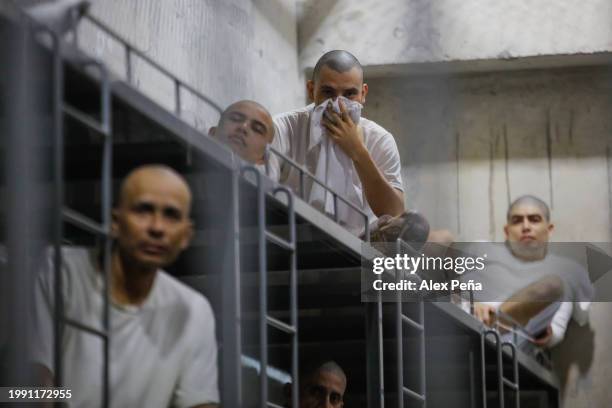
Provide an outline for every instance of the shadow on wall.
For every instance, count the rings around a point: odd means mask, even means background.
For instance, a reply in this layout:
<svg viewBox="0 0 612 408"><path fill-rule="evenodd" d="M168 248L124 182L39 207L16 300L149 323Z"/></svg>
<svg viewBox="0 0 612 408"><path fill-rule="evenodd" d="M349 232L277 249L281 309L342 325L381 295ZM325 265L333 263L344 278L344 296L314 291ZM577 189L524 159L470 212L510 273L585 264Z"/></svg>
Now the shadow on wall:
<svg viewBox="0 0 612 408"><path fill-rule="evenodd" d="M595 332L591 325L580 326L572 321L569 326L564 340L553 352L554 369L560 380L562 398L568 396L581 398L582 395L589 394L588 390L579 390L580 384L584 378L588 376L594 364L595 346ZM575 406L566 402L562 406Z"/></svg>

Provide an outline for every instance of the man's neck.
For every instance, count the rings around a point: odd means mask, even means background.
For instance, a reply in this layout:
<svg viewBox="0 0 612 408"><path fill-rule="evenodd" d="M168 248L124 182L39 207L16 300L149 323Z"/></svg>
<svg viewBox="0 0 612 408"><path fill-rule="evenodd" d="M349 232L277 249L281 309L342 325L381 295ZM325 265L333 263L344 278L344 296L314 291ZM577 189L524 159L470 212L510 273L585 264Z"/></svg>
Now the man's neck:
<svg viewBox="0 0 612 408"><path fill-rule="evenodd" d="M521 248L518 244L505 241L508 248L515 257L525 262L530 262L541 261L546 257L547 253L547 245L543 245L539 247L535 248Z"/></svg>
<svg viewBox="0 0 612 408"><path fill-rule="evenodd" d="M153 268L149 269L138 266L120 254L119 249L112 252L111 263L111 279L110 286L111 296L114 302L120 305L141 305L146 300L152 289L157 273L157 269Z"/></svg>

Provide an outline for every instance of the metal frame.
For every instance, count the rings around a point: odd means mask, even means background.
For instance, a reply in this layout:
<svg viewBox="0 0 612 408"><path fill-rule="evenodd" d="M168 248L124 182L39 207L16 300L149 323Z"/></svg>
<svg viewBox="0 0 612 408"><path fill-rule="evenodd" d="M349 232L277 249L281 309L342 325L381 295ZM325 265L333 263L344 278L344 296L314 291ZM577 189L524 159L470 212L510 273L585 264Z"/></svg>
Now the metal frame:
<svg viewBox="0 0 612 408"><path fill-rule="evenodd" d="M403 314L402 305L403 307L402 294L399 290L397 294L395 325L396 323L397 361L398 359L397 377L398 408L404 408L405 397L409 398L420 403L423 408L427 406L426 395L426 350L425 327L424 300L421 296L416 304L419 321L416 321ZM410 329L415 330L420 333L419 340L419 390L415 391L405 386L404 381L403 352L403 327L405 323ZM416 252L410 246L401 239L396 240L396 253L402 255L405 249L412 253ZM402 278L398 270L396 270L396 281L400 282ZM415 279L422 280L419 276L415 274Z"/></svg>
<svg viewBox="0 0 612 408"><path fill-rule="evenodd" d="M499 403L499 408L504 408L505 404L505 396L504 387L508 387L516 393L515 408L520 408L520 390L518 366L517 351L516 346L510 342L503 342L498 330L484 329L481 335L481 359L483 408L487 408L486 383L486 363L485 350L487 337L493 337L496 356L496 361L497 383ZM510 350L513 368L513 380L506 378L503 373L503 348L506 347Z"/></svg>
<svg viewBox="0 0 612 408"><path fill-rule="evenodd" d="M268 327L274 328L291 336L292 388L292 406L298 407L299 395L298 339L297 290L297 243L293 197L292 191L285 187L278 187L271 190L271 195L275 196L280 193L285 194L287 201L289 236L288 241L267 229L266 214L266 193L262 185L261 174L253 165L242 166L241 173L244 178L248 172L254 175L257 191L258 256L259 264L259 320L260 342L260 408L275 407L276 405L268 401L268 378L267 374L268 360ZM268 315L267 298L267 245L268 241L290 253L290 325Z"/></svg>

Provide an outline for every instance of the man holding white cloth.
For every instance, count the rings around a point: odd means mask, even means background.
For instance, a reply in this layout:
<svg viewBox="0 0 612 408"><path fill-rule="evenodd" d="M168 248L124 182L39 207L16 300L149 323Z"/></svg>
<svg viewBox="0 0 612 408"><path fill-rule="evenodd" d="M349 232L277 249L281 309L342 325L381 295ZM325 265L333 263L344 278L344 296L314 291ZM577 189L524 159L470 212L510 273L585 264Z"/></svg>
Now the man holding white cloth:
<svg viewBox="0 0 612 408"><path fill-rule="evenodd" d="M276 136L273 143L275 148L301 165L336 192L367 214L369 223L384 215L398 217L404 210L404 201L399 152L392 135L374 122L362 117L361 112L369 88L363 81L363 72L359 61L347 51L337 50L324 54L314 68L312 79L307 82L308 97L313 103L303 108L285 113L275 117ZM365 222L364 217L338 199L336 210L332 195L305 176L304 181L304 199L316 207L329 214L337 210L338 221L354 234L364 233ZM296 191L300 192L300 178L298 170L288 164L280 168L280 181L288 185ZM280 167L278 161L272 158L270 165Z"/></svg>

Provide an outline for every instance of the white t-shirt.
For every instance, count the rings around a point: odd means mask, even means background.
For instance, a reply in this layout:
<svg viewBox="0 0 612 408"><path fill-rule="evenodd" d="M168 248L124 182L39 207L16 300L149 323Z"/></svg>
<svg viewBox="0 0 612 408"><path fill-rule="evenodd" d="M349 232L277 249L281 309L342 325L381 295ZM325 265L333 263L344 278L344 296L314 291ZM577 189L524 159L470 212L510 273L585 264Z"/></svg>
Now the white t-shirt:
<svg viewBox="0 0 612 408"><path fill-rule="evenodd" d="M272 145L276 149L307 169L311 174L315 174L319 156L320 145L316 146L310 146L310 115L314 108L314 103L303 108L295 110L279 115L274 118L276 132ZM364 143L374 162L385 178L393 188L403 191L400 157L394 138L389 132L374 122L362 117L359 122L359 126L363 129ZM292 166L285 163L280 163L275 155L271 153L270 158L271 175L280 174L280 182L287 185L299 194L300 184L299 171ZM371 224L376 218L365 197L361 181L355 169L352 173L352 184L355 190L359 192L356 198L348 197L349 201L366 213ZM349 210L345 218L338 221L353 233L360 234L364 229L364 219L359 213ZM306 179L304 185L304 197L308 197L313 184ZM344 204L338 203L339 207Z"/></svg>
<svg viewBox="0 0 612 408"><path fill-rule="evenodd" d="M219 401L217 381L217 352L214 317L208 301L200 294L160 270L157 274L152 290L144 304L138 307L130 307L111 304L110 377L111 407L188 407L205 403L215 403ZM101 338L66 325L63 340L64 385L72 391L70 407L101 407L102 396L103 342ZM103 304L102 289L102 276L97 270L94 252L85 248L62 248L63 264L62 271L65 315L72 320L101 329ZM35 290L33 361L53 370L53 321L52 317L53 297L53 251L49 251L48 264L39 277Z"/></svg>
<svg viewBox="0 0 612 408"><path fill-rule="evenodd" d="M537 261L525 261L515 257L505 244L491 243L489 244L473 244L468 253L481 255L487 252L486 267L483 271L475 271L462 276L462 280L466 281L470 279L482 283L483 291L474 293L474 300L498 307L511 296L529 285L547 276L558 276L563 281L563 295L560 304L551 321L552 337L549 346L557 345L563 338L569 321L572 317L578 324L583 325L588 321L588 310L594 294L594 290L584 267L569 259L553 254L547 254L544 259Z"/></svg>

